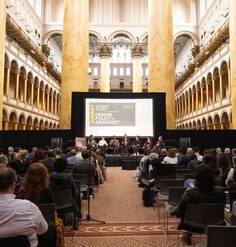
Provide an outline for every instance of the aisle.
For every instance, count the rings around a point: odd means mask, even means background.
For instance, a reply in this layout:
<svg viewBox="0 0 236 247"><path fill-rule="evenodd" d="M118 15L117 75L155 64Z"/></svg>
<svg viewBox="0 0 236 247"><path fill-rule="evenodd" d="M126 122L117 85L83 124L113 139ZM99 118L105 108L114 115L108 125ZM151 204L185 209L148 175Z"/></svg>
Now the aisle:
<svg viewBox="0 0 236 247"><path fill-rule="evenodd" d="M79 230L75 233L74 238L66 238L66 247L121 247L152 247L150 246L167 247L177 240L177 236L176 226L177 224L177 220L173 218L169 219L170 235L168 241L165 235L163 217L161 217L161 222L159 222L158 211L155 207L148 208L143 206L142 197L142 190L144 189L138 187L136 182L132 178L135 172L133 171L122 170L121 167L107 167L107 174L108 180L97 189L95 189L95 197L91 202L91 209L90 214L92 218L106 222L106 224L101 224L93 222L87 222L85 221L79 225ZM85 200L83 203L84 208L83 212L83 216L86 217L87 213ZM174 245L177 246L182 246L182 242L180 245Z"/></svg>

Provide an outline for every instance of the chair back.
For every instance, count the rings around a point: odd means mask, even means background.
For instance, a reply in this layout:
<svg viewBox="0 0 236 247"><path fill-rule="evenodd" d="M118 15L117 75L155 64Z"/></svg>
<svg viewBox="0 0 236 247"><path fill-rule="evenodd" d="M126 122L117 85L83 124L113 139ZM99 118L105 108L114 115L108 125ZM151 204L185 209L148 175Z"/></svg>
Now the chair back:
<svg viewBox="0 0 236 247"><path fill-rule="evenodd" d="M160 194L164 195L168 195L169 193L169 188L172 187L184 187L184 180L182 179L183 180L177 179L161 179L160 182Z"/></svg>
<svg viewBox="0 0 236 247"><path fill-rule="evenodd" d="M235 247L236 243L236 226L227 226L229 227L223 226L209 226L207 229L207 236L208 234L207 243L207 247Z"/></svg>
<svg viewBox="0 0 236 247"><path fill-rule="evenodd" d="M186 209L184 223L190 226L195 227L202 228L206 229L208 225L224 225L225 223L224 218L224 214L225 204L223 203L212 203L206 204L192 203L188 203Z"/></svg>
<svg viewBox="0 0 236 247"><path fill-rule="evenodd" d="M177 179L184 179L184 175L186 174L190 174L192 171L189 169L177 169L176 171L176 175Z"/></svg>
<svg viewBox="0 0 236 247"><path fill-rule="evenodd" d="M160 181L164 179L176 179L176 175L167 175L163 176L157 176L155 180L155 186L159 188L160 186Z"/></svg>
<svg viewBox="0 0 236 247"><path fill-rule="evenodd" d="M80 182L80 188L88 186L87 185L87 175L85 174L72 174L73 180L76 181L74 180L79 180Z"/></svg>
<svg viewBox="0 0 236 247"><path fill-rule="evenodd" d="M65 189L61 190L53 190L53 200L55 204L55 206L57 210L61 210L69 208L74 206L72 194L72 190L68 189Z"/></svg>
<svg viewBox="0 0 236 247"><path fill-rule="evenodd" d="M10 237L6 238L0 238L0 246L5 247L30 247L30 244L28 239L27 236L23 235L19 235L19 236Z"/></svg>
<svg viewBox="0 0 236 247"><path fill-rule="evenodd" d="M187 188L181 187L170 187L169 189L169 193L168 204L172 206L178 206L182 197L182 196L184 193L186 189Z"/></svg>
<svg viewBox="0 0 236 247"><path fill-rule="evenodd" d="M55 207L54 203L49 203L51 204L41 204L40 203L39 208L43 216L49 225L50 224L55 224Z"/></svg>

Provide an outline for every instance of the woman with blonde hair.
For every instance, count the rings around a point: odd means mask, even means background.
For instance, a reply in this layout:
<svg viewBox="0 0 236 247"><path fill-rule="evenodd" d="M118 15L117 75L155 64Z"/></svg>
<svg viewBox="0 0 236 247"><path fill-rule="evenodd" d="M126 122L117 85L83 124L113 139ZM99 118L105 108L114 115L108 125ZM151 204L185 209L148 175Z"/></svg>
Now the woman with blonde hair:
<svg viewBox="0 0 236 247"><path fill-rule="evenodd" d="M24 177L24 179L19 191L19 197L23 199L27 199L34 203L38 205L42 203L53 203L52 194L52 193L49 186L49 177L47 168L41 163L34 163L29 166L29 167Z"/></svg>

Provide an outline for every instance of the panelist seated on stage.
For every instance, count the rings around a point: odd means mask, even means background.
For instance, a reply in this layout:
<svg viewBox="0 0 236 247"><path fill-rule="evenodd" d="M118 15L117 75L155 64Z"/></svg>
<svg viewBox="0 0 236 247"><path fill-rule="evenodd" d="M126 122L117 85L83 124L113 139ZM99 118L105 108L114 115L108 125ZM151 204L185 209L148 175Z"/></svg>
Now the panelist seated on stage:
<svg viewBox="0 0 236 247"><path fill-rule="evenodd" d="M144 145L143 149L144 147L145 152L150 153L151 150L153 146L153 143L151 137L150 136L148 137L147 138L144 144Z"/></svg>
<svg viewBox="0 0 236 247"><path fill-rule="evenodd" d="M108 145L107 141L106 141L104 136L102 137L101 138L98 143L98 148L102 150L105 150Z"/></svg>
<svg viewBox="0 0 236 247"><path fill-rule="evenodd" d="M135 141L134 139L131 145L132 148L134 152L139 152L139 150L142 146L142 144L139 136L138 135L135 137Z"/></svg>
<svg viewBox="0 0 236 247"><path fill-rule="evenodd" d="M91 186L95 185L95 180L96 170L95 163L91 160L90 153L88 150L84 150L82 153L82 160L78 160L75 164L74 171L73 169L73 174L86 174L87 176L87 185L89 185L89 175L90 177L90 184Z"/></svg>
<svg viewBox="0 0 236 247"><path fill-rule="evenodd" d="M159 150L160 149L166 146L165 145L165 144L162 136L159 136L157 141L155 145L155 148Z"/></svg>
<svg viewBox="0 0 236 247"><path fill-rule="evenodd" d="M119 153L119 148L120 144L118 139L117 139L115 135L114 135L112 139L110 140L109 144L109 148L114 150L114 154L117 153Z"/></svg>
<svg viewBox="0 0 236 247"><path fill-rule="evenodd" d="M124 137L121 142L121 146L120 150L121 148L121 153L129 153L130 145L130 141L126 133L124 136Z"/></svg>
<svg viewBox="0 0 236 247"><path fill-rule="evenodd" d="M97 146L97 143L93 135L90 135L88 139L87 144L88 148L91 148L92 150L96 150Z"/></svg>

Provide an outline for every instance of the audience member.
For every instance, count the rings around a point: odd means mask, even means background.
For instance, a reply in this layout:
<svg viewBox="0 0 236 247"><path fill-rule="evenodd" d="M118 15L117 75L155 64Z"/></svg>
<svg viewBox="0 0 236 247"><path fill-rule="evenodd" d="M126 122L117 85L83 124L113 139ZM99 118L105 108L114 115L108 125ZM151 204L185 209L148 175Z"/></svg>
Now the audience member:
<svg viewBox="0 0 236 247"><path fill-rule="evenodd" d="M55 152L53 151L48 151L46 155L46 158L42 160L38 161L41 163L47 168L48 172L49 173L53 172L54 168L54 164L56 156Z"/></svg>
<svg viewBox="0 0 236 247"><path fill-rule="evenodd" d="M53 203L52 194L52 193L49 186L49 177L47 168L41 163L34 163L32 164L31 164L26 173L23 181L19 191L19 196L20 198L29 200L38 205L42 203Z"/></svg>
<svg viewBox="0 0 236 247"><path fill-rule="evenodd" d="M0 168L2 168L6 167L8 163L7 159L5 155L0 155Z"/></svg>
<svg viewBox="0 0 236 247"><path fill-rule="evenodd" d="M181 219L178 229L186 230L188 232L184 232L183 238L183 242L188 245L191 245L191 232L200 232L200 233L204 232L204 229L189 226L184 223L185 212L188 203L226 203L226 198L224 189L221 187L215 187L215 182L212 168L206 165L202 165L197 168L196 172L195 187L192 188L185 191L183 195L179 205L169 214L172 216L176 216Z"/></svg>
<svg viewBox="0 0 236 247"><path fill-rule="evenodd" d="M221 169L222 173L222 180L220 185L222 186L226 186L225 182L227 178L228 174L230 170L231 165L228 155L224 153L220 153L217 157L217 164L220 169Z"/></svg>
<svg viewBox="0 0 236 247"><path fill-rule="evenodd" d="M77 159L76 154L77 154L75 149L74 148L70 150L70 157L67 158L68 166L73 167L74 167L77 161L78 161L78 157Z"/></svg>
<svg viewBox="0 0 236 247"><path fill-rule="evenodd" d="M196 169L201 163L202 162L198 160L196 154L194 153L189 156L190 160L188 164L187 169L190 169L193 174L194 174Z"/></svg>
<svg viewBox="0 0 236 247"><path fill-rule="evenodd" d="M10 168L2 168L0 171L0 226L0 237L4 238L16 236L23 235L27 236L31 247L38 247L38 239L37 235L43 234L48 230L48 225L46 221L43 217L41 212L35 204L27 200L15 199L14 190L15 172Z"/></svg>
<svg viewBox="0 0 236 247"><path fill-rule="evenodd" d="M169 164L176 165L178 164L178 158L176 156L176 149L174 148L169 148L167 152L167 156L163 159L163 163L165 164Z"/></svg>
<svg viewBox="0 0 236 247"><path fill-rule="evenodd" d="M204 157L200 154L200 150L199 147L194 147L193 151L194 149L194 153L196 156L198 161L202 162L203 158Z"/></svg>
<svg viewBox="0 0 236 247"><path fill-rule="evenodd" d="M40 161L41 160L45 159L45 155L43 150L42 149L38 149L35 153L33 158L31 162L32 163L36 163Z"/></svg>

